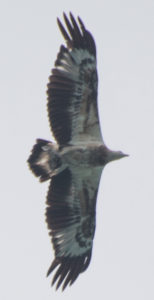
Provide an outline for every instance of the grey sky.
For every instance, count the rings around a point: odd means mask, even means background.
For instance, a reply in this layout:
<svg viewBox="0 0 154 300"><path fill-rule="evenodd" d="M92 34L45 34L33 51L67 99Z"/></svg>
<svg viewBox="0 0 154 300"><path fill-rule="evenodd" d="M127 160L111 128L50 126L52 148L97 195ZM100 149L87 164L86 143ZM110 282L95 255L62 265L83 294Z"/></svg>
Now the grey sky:
<svg viewBox="0 0 154 300"><path fill-rule="evenodd" d="M51 1L18 0L10 1L6 0L1 4L0 21L0 36L1 42L0 53L0 77L1 87L0 91L1 154L1 200L0 219L1 241L0 269L1 283L0 295L3 300L13 299L20 300L35 299L39 300L58 299L79 299L84 297L88 299L121 300L154 299L154 185L153 181L154 173L154 75L154 2L149 0L125 0L83 1ZM46 84L60 45L64 42L56 23L56 16L62 18L62 11L68 12L72 11L74 16L80 15L87 28L91 31L96 41L97 49L99 80L99 99L100 117L105 143L112 149L129 153L130 157L110 164L104 169L100 187L97 205L97 223L93 254L90 266L84 274L80 276L74 285L66 290L63 294L50 288L50 278L46 279L45 274L53 258L53 253L44 218L45 206L45 198L49 183L40 184L29 171L26 162L36 138L51 139L48 123L46 109Z"/></svg>

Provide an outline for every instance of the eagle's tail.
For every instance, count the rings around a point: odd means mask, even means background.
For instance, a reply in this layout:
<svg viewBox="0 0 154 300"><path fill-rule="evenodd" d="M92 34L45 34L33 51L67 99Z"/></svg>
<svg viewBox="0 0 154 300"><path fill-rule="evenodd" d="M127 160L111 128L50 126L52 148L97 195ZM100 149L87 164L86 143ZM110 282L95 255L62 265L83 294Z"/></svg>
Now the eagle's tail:
<svg viewBox="0 0 154 300"><path fill-rule="evenodd" d="M58 154L56 145L48 141L41 139L37 139L30 156L27 162L31 170L35 176L39 177L39 178L41 182L45 181L49 179L53 176L57 174L57 172L61 167L61 160L59 154Z"/></svg>

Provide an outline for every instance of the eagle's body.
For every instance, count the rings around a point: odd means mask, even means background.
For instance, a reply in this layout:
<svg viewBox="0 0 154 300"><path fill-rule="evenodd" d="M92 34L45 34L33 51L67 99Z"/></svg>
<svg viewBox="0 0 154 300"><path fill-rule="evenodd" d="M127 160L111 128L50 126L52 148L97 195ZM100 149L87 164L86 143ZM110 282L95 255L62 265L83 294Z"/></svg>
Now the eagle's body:
<svg viewBox="0 0 154 300"><path fill-rule="evenodd" d="M80 28L71 13L70 15L71 23L64 13L64 17L68 33L58 19L59 27L67 43L67 47L61 46L54 68L49 79L47 94L48 94L48 115L51 128L56 140L56 143L39 139L32 149L32 153L28 160L29 165L34 174L39 177L40 181L50 180L50 184L47 199L46 219L51 236L55 252L55 258L51 266L48 271L48 276L57 266L58 268L52 282L53 285L57 280L57 289L63 282L63 289L69 284L73 283L81 272L82 272L88 267L91 257L93 240L95 229L95 214L97 193L101 174L104 167L110 161L121 158L125 156L121 151L111 151L105 145L102 138L99 122L97 100L97 85L98 83L96 65L96 52L95 43L92 36L85 28L80 18L78 18Z"/></svg>

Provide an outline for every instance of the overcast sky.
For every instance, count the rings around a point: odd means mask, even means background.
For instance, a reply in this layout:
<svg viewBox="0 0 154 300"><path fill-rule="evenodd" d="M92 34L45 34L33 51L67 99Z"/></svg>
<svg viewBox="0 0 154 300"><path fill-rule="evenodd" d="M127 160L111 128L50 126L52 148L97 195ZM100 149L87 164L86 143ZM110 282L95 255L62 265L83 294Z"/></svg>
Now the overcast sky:
<svg viewBox="0 0 154 300"><path fill-rule="evenodd" d="M1 282L0 295L3 300L13 299L20 300L35 299L40 300L59 299L76 300L82 298L104 300L154 300L154 118L154 0L102 0L86 1L18 0L10 1L6 0L1 4L0 17L0 99L1 159L0 234L0 270ZM45 199L49 183L40 184L29 171L26 162L36 138L52 139L48 124L46 108L46 84L60 45L64 42L56 24L56 16L62 17L62 11L68 12L72 11L75 16L80 15L86 26L92 33L96 40L99 78L99 110L104 139L109 148L127 153L131 156L110 164L104 169L99 191L97 206L97 224L92 259L89 267L86 272L81 275L73 286L62 293L50 287L51 278L45 279L46 272L53 258L53 253L44 218L45 206Z"/></svg>

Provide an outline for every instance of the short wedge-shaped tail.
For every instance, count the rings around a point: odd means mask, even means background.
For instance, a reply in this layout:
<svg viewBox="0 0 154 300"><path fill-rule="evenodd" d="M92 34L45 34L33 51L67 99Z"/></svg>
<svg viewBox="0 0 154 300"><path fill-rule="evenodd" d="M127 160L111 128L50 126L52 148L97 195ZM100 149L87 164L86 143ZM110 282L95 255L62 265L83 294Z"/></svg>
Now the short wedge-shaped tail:
<svg viewBox="0 0 154 300"><path fill-rule="evenodd" d="M58 154L56 145L48 141L41 139L37 139L35 144L32 149L31 154L28 160L28 163L31 170L36 177L38 177L41 182L45 181L49 179L53 176L56 175L57 171L61 166L61 160Z"/></svg>

